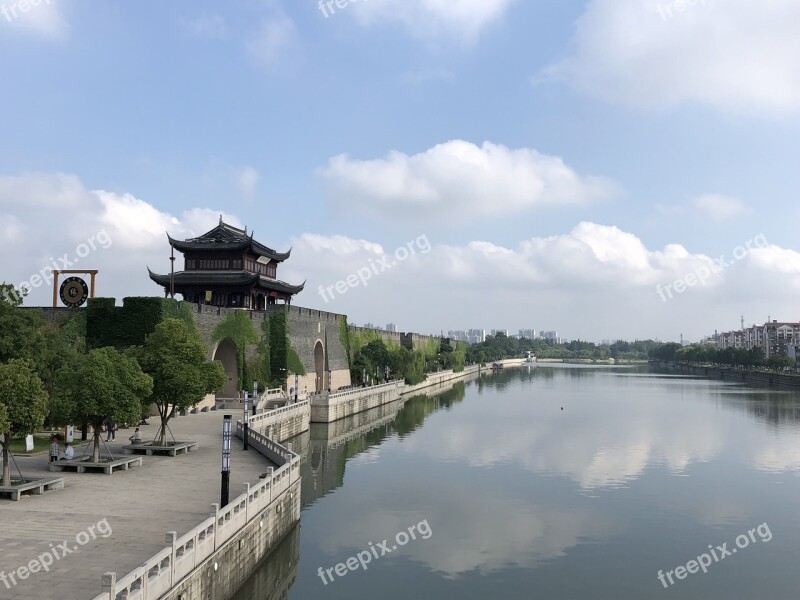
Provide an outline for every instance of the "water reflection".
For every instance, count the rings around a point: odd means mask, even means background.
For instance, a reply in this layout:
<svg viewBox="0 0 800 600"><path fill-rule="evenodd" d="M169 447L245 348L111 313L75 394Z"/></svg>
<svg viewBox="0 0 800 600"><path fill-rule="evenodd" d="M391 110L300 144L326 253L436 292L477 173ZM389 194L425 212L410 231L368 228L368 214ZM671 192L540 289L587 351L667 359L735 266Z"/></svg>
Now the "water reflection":
<svg viewBox="0 0 800 600"><path fill-rule="evenodd" d="M231 600L287 600L290 589L296 578L296 571L299 558L300 542L300 526L296 524L287 534L271 554L265 558L260 567L246 583L241 590L234 595Z"/></svg>
<svg viewBox="0 0 800 600"><path fill-rule="evenodd" d="M749 596L769 589L771 597L789 597L795 588L792 543L800 533L795 499L800 492L800 404L797 393L746 387L728 382L650 373L646 368L542 366L482 375L434 397L420 396L338 423L317 426L296 444L306 453L303 472L302 552L289 598L462 598L648 598L664 593L655 579L655 571L685 562L711 543L720 543L768 519L776 539L733 565L683 583L678 597L702 600ZM363 571L352 572L325 586L317 576L317 568L334 566L375 542L387 539L424 519L431 525L432 538L412 542Z"/></svg>

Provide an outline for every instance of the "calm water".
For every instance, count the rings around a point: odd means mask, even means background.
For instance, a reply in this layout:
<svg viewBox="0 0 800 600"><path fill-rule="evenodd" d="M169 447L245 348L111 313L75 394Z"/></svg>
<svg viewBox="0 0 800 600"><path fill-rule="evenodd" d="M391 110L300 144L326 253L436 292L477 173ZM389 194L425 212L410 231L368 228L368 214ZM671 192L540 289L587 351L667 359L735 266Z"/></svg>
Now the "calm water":
<svg viewBox="0 0 800 600"><path fill-rule="evenodd" d="M375 598L548 599L620 599L673 598L706 600L755 598L796 599L800 595L797 542L800 538L800 394L748 387L723 382L653 373L644 368L541 366L489 374L434 397L418 397L330 426L317 426L295 442L305 452L302 521L236 600L286 598L291 600ZM736 548L736 537L758 527L745 546L698 572L665 588L656 576L686 563L714 547ZM385 539L397 549L367 564L324 584L317 573L362 552L364 558ZM400 536L415 524L416 540Z"/></svg>

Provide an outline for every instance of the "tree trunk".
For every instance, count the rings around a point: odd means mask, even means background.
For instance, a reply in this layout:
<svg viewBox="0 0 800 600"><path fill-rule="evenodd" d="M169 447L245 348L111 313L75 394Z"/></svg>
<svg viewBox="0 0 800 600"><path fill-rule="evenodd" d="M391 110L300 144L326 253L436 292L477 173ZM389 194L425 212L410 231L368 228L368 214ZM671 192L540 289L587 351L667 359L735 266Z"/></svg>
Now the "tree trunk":
<svg viewBox="0 0 800 600"><path fill-rule="evenodd" d="M100 440L101 432L99 427L95 427L93 437L94 441L93 446L92 461L96 463L100 461Z"/></svg>
<svg viewBox="0 0 800 600"><path fill-rule="evenodd" d="M10 475L10 460L8 447L11 439L11 432L9 431L4 433L4 441L2 447L3 468L2 469L2 486L11 486Z"/></svg>
<svg viewBox="0 0 800 600"><path fill-rule="evenodd" d="M160 414L161 425L159 433L159 445L164 446L166 445L166 432L168 420L169 418L166 412Z"/></svg>

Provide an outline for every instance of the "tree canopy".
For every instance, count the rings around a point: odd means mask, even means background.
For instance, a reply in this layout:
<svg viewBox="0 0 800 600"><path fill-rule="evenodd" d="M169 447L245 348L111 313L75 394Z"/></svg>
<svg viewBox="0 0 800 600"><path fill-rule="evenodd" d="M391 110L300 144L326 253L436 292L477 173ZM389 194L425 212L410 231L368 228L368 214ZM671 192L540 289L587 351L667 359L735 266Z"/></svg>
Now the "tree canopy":
<svg viewBox="0 0 800 600"><path fill-rule="evenodd" d="M197 404L207 394L217 392L227 379L222 363L207 360L205 344L189 330L184 322L174 319L167 319L156 326L155 331L146 337L144 346L132 350L144 372L152 377L153 385L149 400L157 406L161 422L161 426L158 436L160 445L165 444L168 422L177 412L185 410Z"/></svg>
<svg viewBox="0 0 800 600"><path fill-rule="evenodd" d="M0 431L5 436L2 443L3 465L3 486L10 485L9 445L13 436L32 434L43 425L47 412L47 396L41 381L35 372L35 364L29 360L12 359L0 366Z"/></svg>
<svg viewBox="0 0 800 600"><path fill-rule="evenodd" d="M142 400L151 394L153 386L152 378L144 373L136 361L111 347L93 349L87 354L77 354L57 372L55 391L51 404L52 417L58 424L85 423L92 425L94 432L93 460L97 462L100 458L100 434L104 420L110 419L120 423L138 423L141 416Z"/></svg>

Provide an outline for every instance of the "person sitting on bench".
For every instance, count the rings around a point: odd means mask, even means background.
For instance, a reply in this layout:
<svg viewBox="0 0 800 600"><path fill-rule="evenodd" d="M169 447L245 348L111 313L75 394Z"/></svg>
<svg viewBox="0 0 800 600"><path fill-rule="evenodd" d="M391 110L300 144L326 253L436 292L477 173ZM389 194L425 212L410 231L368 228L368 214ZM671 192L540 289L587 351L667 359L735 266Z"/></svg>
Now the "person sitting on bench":
<svg viewBox="0 0 800 600"><path fill-rule="evenodd" d="M140 444L142 439L141 436L139 428L137 426L134 433L129 439L132 445L133 444Z"/></svg>
<svg viewBox="0 0 800 600"><path fill-rule="evenodd" d="M74 450L70 443L66 443L64 453L64 457L60 460L72 460L74 457Z"/></svg>

